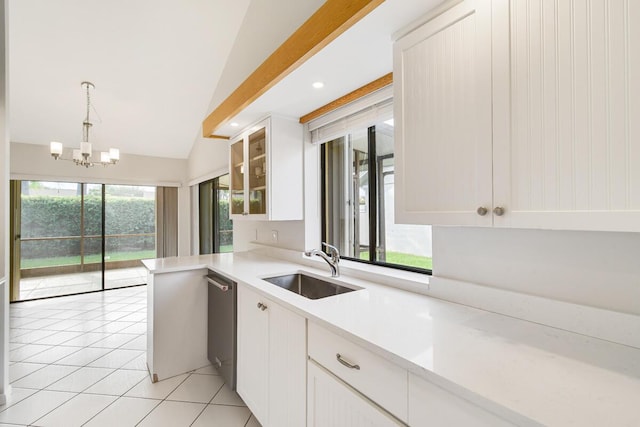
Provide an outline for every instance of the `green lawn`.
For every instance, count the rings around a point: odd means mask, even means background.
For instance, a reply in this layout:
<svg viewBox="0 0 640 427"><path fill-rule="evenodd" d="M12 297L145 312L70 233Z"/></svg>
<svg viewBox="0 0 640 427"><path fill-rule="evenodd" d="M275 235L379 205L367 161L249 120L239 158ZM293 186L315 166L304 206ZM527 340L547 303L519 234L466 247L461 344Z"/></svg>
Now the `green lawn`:
<svg viewBox="0 0 640 427"><path fill-rule="evenodd" d="M34 259L21 259L21 268L23 269L69 265L80 264L80 256L68 256L66 257L53 257ZM145 251L120 252L107 255L106 262L117 261L134 260L139 259L156 258L156 250L147 250ZM84 261L85 264L97 263L101 262L101 255L97 254L85 256Z"/></svg>
<svg viewBox="0 0 640 427"><path fill-rule="evenodd" d="M409 254L397 252L386 252L386 263L414 267L432 270L432 258L428 257L421 256L413 254ZM369 252L360 252L360 259L368 260L369 256Z"/></svg>

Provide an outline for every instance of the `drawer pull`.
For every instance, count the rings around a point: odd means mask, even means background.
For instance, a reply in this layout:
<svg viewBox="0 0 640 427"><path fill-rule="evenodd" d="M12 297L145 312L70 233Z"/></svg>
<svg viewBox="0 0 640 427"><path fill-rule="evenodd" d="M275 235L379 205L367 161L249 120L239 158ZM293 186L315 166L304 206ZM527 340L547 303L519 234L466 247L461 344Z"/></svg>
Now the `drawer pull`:
<svg viewBox="0 0 640 427"><path fill-rule="evenodd" d="M338 352L336 355L336 359L343 365L351 369L353 369L360 370L360 366L356 364L355 365L350 363L344 359L342 357Z"/></svg>

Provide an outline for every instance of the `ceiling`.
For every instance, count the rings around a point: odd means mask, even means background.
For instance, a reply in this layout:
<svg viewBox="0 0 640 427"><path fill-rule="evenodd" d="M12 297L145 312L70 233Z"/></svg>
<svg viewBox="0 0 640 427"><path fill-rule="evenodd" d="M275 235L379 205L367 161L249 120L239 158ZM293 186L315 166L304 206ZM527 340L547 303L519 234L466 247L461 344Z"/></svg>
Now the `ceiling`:
<svg viewBox="0 0 640 427"><path fill-rule="evenodd" d="M195 138L200 135L201 124L247 8L250 0L9 0L9 105L11 141L47 145L53 140L62 142L66 147L79 146L86 106L85 93L80 84L84 79L94 83L91 140L96 150L117 147L124 153L187 159Z"/></svg>
<svg viewBox="0 0 640 427"><path fill-rule="evenodd" d="M91 140L96 151L116 147L124 153L186 159L194 142L200 138L202 121L209 113L209 104L251 0L9 0L10 127L11 141L47 145L53 140L62 142L67 147L79 147L86 104L85 93L79 84L86 79L94 83ZM228 123L215 133L229 135L271 113L277 113L297 118L391 71L392 67L392 35L444 0L387 0L376 9L252 104L234 119L241 127L234 128ZM310 87L314 81L324 81L325 87L319 90Z"/></svg>
<svg viewBox="0 0 640 427"><path fill-rule="evenodd" d="M393 35L411 24L445 0L386 0L364 18L307 61L231 120L216 130L214 134L232 136L241 129L272 113L298 118L392 71L392 57ZM321 89L313 89L312 82L322 81L326 85ZM237 127L230 126L233 122L238 123Z"/></svg>

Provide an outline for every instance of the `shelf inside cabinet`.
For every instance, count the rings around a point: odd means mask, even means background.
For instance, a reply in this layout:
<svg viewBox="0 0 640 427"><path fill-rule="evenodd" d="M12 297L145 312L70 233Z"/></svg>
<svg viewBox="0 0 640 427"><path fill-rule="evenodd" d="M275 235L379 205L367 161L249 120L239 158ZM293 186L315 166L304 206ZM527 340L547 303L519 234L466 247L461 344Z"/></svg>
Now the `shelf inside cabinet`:
<svg viewBox="0 0 640 427"><path fill-rule="evenodd" d="M263 154L252 157L250 160L252 162L258 161L266 158L266 153L263 153Z"/></svg>

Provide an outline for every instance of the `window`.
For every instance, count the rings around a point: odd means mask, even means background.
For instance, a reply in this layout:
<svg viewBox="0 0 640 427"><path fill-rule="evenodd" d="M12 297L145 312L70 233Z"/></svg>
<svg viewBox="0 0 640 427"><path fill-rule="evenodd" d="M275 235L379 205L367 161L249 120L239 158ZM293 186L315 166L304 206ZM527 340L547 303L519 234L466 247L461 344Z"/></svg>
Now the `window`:
<svg viewBox="0 0 640 427"><path fill-rule="evenodd" d="M323 217L322 222L322 240L339 248L342 258L425 272L430 272L432 268L431 243L431 227L426 225L414 225L394 224L394 181L393 120L389 119L367 128L359 129L325 143L321 150L322 190Z"/></svg>
<svg viewBox="0 0 640 427"><path fill-rule="evenodd" d="M200 254L205 254L229 252L233 252L233 224L229 217L229 204L230 200L229 183L229 173L214 179L204 182L199 185L199 198Z"/></svg>

